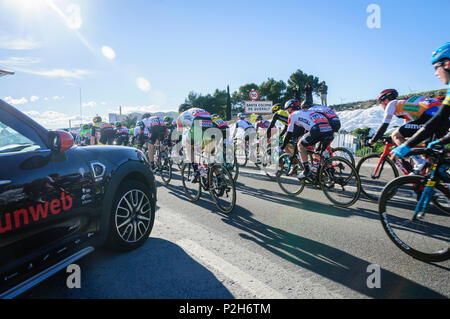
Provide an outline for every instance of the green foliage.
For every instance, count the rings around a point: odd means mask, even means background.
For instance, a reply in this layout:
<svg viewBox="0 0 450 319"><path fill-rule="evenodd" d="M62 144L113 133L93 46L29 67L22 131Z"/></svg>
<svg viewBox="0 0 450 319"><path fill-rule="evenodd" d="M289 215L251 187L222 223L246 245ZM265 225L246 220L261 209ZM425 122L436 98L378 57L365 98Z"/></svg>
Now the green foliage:
<svg viewBox="0 0 450 319"><path fill-rule="evenodd" d="M287 86L282 80L278 81L276 81L272 78L268 78L268 80L264 82L259 86L260 100L265 100L274 102L273 103L273 104L282 103L282 101L286 92Z"/></svg>
<svg viewBox="0 0 450 319"><path fill-rule="evenodd" d="M358 128L353 131L354 134L359 136L362 139L369 137L369 136L371 129L370 127L367 127L363 128Z"/></svg>
<svg viewBox="0 0 450 319"><path fill-rule="evenodd" d="M305 99L305 92L304 88L306 83L310 83L313 89L313 94L319 95L318 90L320 85L319 78L312 75L309 75L300 70L298 70L292 74L288 80L288 85L286 97L286 101L287 100L294 96L293 88L298 87L300 94L301 99Z"/></svg>
<svg viewBox="0 0 450 319"><path fill-rule="evenodd" d="M135 126L137 121L137 117L132 117L131 115L127 115L124 120L123 123L126 127L130 127Z"/></svg>

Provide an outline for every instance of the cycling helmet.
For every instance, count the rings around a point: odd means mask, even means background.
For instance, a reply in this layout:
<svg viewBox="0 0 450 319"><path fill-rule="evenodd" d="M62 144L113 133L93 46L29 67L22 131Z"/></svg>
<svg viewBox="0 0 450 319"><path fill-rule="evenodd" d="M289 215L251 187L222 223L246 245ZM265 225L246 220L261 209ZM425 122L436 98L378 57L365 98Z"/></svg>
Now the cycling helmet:
<svg viewBox="0 0 450 319"><path fill-rule="evenodd" d="M219 115L218 114L214 114L213 113L212 118L219 118Z"/></svg>
<svg viewBox="0 0 450 319"><path fill-rule="evenodd" d="M262 115L258 115L256 119L256 121L262 121L263 120L263 116Z"/></svg>
<svg viewBox="0 0 450 319"><path fill-rule="evenodd" d="M381 92L378 97L377 102L380 103L387 99L391 100L389 101L395 100L398 96L399 95L397 91L394 89L388 89Z"/></svg>
<svg viewBox="0 0 450 319"><path fill-rule="evenodd" d="M142 119L150 118L152 115L150 113L146 113L142 115Z"/></svg>
<svg viewBox="0 0 450 319"><path fill-rule="evenodd" d="M449 42L445 44L432 53L431 65L432 64L434 64L440 61L445 59L449 59L450 61L450 42Z"/></svg>
<svg viewBox="0 0 450 319"><path fill-rule="evenodd" d="M191 104L187 103L182 103L184 104L181 104L178 108L179 113L181 113L193 107Z"/></svg>
<svg viewBox="0 0 450 319"><path fill-rule="evenodd" d="M117 127L121 127L122 126L121 122L116 122L115 125Z"/></svg>
<svg viewBox="0 0 450 319"><path fill-rule="evenodd" d="M239 113L238 116L239 119L244 120L246 117L247 116L243 113Z"/></svg>
<svg viewBox="0 0 450 319"><path fill-rule="evenodd" d="M93 118L93 123L98 123L102 122L102 118L99 116L97 116Z"/></svg>
<svg viewBox="0 0 450 319"><path fill-rule="evenodd" d="M90 125L88 124L84 124L86 125L83 125L82 129L85 130L86 130L90 129Z"/></svg>
<svg viewBox="0 0 450 319"><path fill-rule="evenodd" d="M280 105L279 104L275 104L274 106L273 104L272 113L274 113L280 110Z"/></svg>
<svg viewBox="0 0 450 319"><path fill-rule="evenodd" d="M164 122L167 123L171 123L173 120L171 117L167 116L164 117Z"/></svg>
<svg viewBox="0 0 450 319"><path fill-rule="evenodd" d="M140 119L138 122L137 120L136 126L137 126L141 127L145 125L144 124Z"/></svg>
<svg viewBox="0 0 450 319"><path fill-rule="evenodd" d="M298 100L292 99L290 100L288 100L285 104L284 109L286 110L290 108L295 109L293 110L298 110L300 106L300 102Z"/></svg>

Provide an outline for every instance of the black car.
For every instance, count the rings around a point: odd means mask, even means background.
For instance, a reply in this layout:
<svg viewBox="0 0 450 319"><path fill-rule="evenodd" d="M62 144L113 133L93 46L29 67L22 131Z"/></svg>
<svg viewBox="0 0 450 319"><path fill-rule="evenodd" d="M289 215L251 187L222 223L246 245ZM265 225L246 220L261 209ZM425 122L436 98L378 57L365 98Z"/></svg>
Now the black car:
<svg viewBox="0 0 450 319"><path fill-rule="evenodd" d="M134 148L114 146L75 147L72 135L63 131L49 131L10 105L0 99L0 298L11 298L19 295L99 247L106 245L117 250L131 250L143 244L149 236L154 224L156 197L156 184L147 160L142 152Z"/></svg>

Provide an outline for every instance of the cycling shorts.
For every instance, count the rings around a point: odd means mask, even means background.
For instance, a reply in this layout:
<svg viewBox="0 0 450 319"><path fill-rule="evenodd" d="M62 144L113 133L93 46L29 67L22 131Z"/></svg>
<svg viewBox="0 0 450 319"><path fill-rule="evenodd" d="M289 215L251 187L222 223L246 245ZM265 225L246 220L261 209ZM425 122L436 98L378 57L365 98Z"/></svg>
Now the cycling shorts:
<svg viewBox="0 0 450 319"><path fill-rule="evenodd" d="M306 147L310 146L312 147L319 142L328 139L332 140L334 136L334 134L332 130L328 129L329 128L324 129L320 127L322 125L316 125L312 127L310 131L305 134L301 139L301 144Z"/></svg>

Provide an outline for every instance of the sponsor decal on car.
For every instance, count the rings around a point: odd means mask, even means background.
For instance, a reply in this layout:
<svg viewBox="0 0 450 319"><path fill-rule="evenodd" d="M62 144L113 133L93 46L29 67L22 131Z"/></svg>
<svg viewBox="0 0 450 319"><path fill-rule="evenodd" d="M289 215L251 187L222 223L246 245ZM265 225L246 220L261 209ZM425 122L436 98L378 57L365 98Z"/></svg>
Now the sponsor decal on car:
<svg viewBox="0 0 450 319"><path fill-rule="evenodd" d="M32 222L37 222L40 220L46 219L49 215L49 213L53 215L57 215L62 212L69 211L72 207L73 202L72 197L62 192L60 197L43 203L35 206L30 206L26 208L19 209L13 212L8 212L0 216L0 234L16 229L29 224Z"/></svg>

